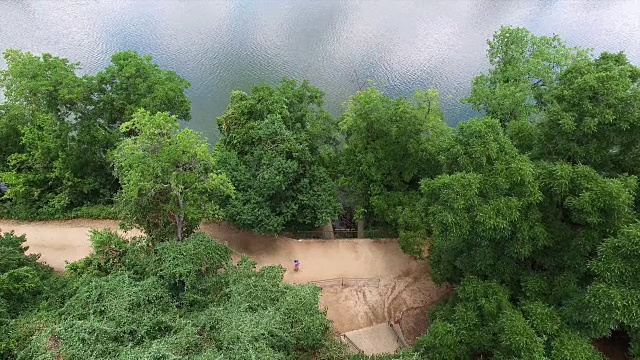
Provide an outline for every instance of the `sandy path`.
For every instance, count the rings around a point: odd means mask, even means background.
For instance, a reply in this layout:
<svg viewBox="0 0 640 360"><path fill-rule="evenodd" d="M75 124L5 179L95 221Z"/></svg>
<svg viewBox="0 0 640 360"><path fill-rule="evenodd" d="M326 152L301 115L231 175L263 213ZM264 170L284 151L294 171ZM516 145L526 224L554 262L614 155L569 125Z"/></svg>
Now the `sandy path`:
<svg viewBox="0 0 640 360"><path fill-rule="evenodd" d="M108 228L114 230L119 230L118 222L110 220L91 220L75 219L77 220L59 221L25 222L6 220L0 220L0 232L15 231L16 235L25 234L27 239L26 244L29 248L28 253L41 253L40 261L49 265L57 271L64 271L65 261L71 262L76 261L90 254L92 250L88 241L90 229L101 229ZM130 236L141 235L138 231L130 232Z"/></svg>
<svg viewBox="0 0 640 360"><path fill-rule="evenodd" d="M215 223L217 224L204 224L201 229L216 239L228 244L234 251L244 254L257 261L259 265L276 265L281 264L289 270L293 270L293 260L298 259L301 263L300 272L286 271L285 280L292 283L299 283L340 277L361 278L392 278L420 271L425 268L425 265L410 258L401 251L395 240L296 240L284 237L262 236L251 232L238 230L228 225Z"/></svg>
<svg viewBox="0 0 640 360"><path fill-rule="evenodd" d="M282 237L262 236L251 232L238 230L228 224L204 224L200 229L219 241L227 244L235 251L250 257L260 265L283 265L287 270L284 280L290 283L299 283L334 278L380 278L379 287L324 287L321 305L327 309L328 318L332 320L337 331L346 332L402 317L402 327L406 337L411 342L426 329L426 309L447 293L449 289L437 287L428 276L429 270L427 264L416 261L402 253L395 240L307 240L301 241ZM88 242L89 230L107 228L118 230L118 222L108 220L77 220L45 222L21 222L0 220L0 229L4 232L14 230L18 235L26 234L30 253L41 253L41 260L59 271L64 270L65 261L73 262L92 252ZM301 270L297 273L292 271L294 258L301 261ZM129 236L141 234L133 231Z"/></svg>

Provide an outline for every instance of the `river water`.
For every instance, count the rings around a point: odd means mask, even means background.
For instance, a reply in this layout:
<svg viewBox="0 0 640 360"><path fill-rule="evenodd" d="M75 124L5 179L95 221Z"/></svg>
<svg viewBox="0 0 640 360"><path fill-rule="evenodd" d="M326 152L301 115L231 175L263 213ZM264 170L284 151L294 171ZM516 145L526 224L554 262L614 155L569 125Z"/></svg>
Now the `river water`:
<svg viewBox="0 0 640 360"><path fill-rule="evenodd" d="M560 34L570 45L593 48L597 51L625 51L634 64L640 64L640 0L618 1L523 0L361 1L306 0L224 1L207 2L191 0L159 1L20 1L2 0L0 4L0 51L13 47L36 53L48 52L81 63L84 72L92 74L108 64L110 55L118 50L133 49L152 56L162 67L173 70L191 82L188 94L192 101L193 120L186 125L203 132L214 142L219 136L215 119L223 113L232 90L249 90L253 83L274 83L284 76L296 79L308 79L326 93L326 108L337 117L342 111L344 102L370 79L391 96L408 95L417 89L438 88L442 97L441 101L447 122L454 125L478 114L458 100L468 94L472 78L488 68L486 40L502 25L525 26L538 35Z"/></svg>

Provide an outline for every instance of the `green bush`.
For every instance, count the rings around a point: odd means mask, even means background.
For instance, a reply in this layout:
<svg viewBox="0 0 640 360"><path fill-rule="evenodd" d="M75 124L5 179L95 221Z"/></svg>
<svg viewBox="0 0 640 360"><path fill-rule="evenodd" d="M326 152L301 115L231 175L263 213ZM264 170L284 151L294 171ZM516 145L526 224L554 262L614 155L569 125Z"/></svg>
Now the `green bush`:
<svg viewBox="0 0 640 360"><path fill-rule="evenodd" d="M256 264L245 258L236 265L231 264L231 249L198 232L183 241L167 241L154 246L149 239L141 237L127 241L111 230L91 232L92 255L69 265L67 273L53 276L49 281L50 293L42 295L40 306L35 313L12 319L13 329L4 339L6 358L27 359L57 357L68 359L171 359L186 358L201 359L218 358L243 360L252 357L258 359L306 359L312 356L328 360L345 359L345 348L330 338L330 323L318 308L320 289L311 285L298 286L283 284L283 267L265 267L256 271ZM4 302L0 302L0 314L6 313ZM17 273L15 277L27 279L29 274ZM14 245L25 238L10 238ZM16 256L16 266L26 260ZM31 283L27 283L23 290L31 291Z"/></svg>

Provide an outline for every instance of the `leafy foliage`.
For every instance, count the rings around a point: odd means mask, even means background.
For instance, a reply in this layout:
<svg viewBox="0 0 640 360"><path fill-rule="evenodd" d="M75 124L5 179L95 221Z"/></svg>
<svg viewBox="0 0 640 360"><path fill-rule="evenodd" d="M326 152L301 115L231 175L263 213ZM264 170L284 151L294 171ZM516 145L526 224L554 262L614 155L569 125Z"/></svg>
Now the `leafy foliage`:
<svg viewBox="0 0 640 360"><path fill-rule="evenodd" d="M465 101L469 103L478 111L483 111L489 116L500 121L504 125L519 121L527 121L536 116L548 102L548 91L556 85L558 74L564 70L576 60L586 58L589 52L575 48L570 48L556 35L551 37L543 36L536 36L527 29L504 26L494 34L493 39L487 41L489 48L487 55L492 68L488 74L480 75L474 78L471 94Z"/></svg>
<svg viewBox="0 0 640 360"><path fill-rule="evenodd" d="M640 135L640 68L631 64L623 53L615 54L603 53L596 59L586 59L576 62L560 74L557 85L550 93L550 103L539 126L540 137L536 153L538 157L588 165L605 174L640 174L640 151L638 147L637 140Z"/></svg>
<svg viewBox="0 0 640 360"><path fill-rule="evenodd" d="M0 173L2 172L9 171L8 160L11 155L17 153L22 153L24 150L21 140L21 135L20 128L23 124L24 119L20 111L16 110L20 107L11 107L4 104L0 106L0 143L4 145L0 149Z"/></svg>
<svg viewBox="0 0 640 360"><path fill-rule="evenodd" d="M36 262L39 257L38 255L24 255L29 248L23 245L26 240L24 236L17 236L13 233L4 233L0 238L0 298L5 307L4 310L11 314L19 313L22 309L27 308L33 303L35 295L42 290L42 282L49 274L49 268Z"/></svg>
<svg viewBox="0 0 640 360"><path fill-rule="evenodd" d="M640 282L640 225L634 224L618 232L617 237L609 239L600 245L598 251L598 257L591 263L591 267L596 274L596 279L588 288L585 304L587 316L575 317L576 321L586 326L590 335L596 337L609 335L613 330L624 330L629 334L632 340L632 347L640 347L640 318L638 312L640 305L640 291L638 286ZM583 309L576 309L576 316L578 311Z"/></svg>
<svg viewBox="0 0 640 360"><path fill-rule="evenodd" d="M263 85L253 87L251 95L238 91L232 93L230 104L224 114L218 118L218 124L222 137L215 150L218 165L230 178L237 192L226 210L226 216L234 225L264 233L277 233L284 229L313 228L326 224L329 220L336 217L340 209L336 185L331 176L329 169L331 150L336 140L335 124L329 115L322 109L323 93L305 81L299 84L292 80L284 79L278 87Z"/></svg>
<svg viewBox="0 0 640 360"><path fill-rule="evenodd" d="M190 104L184 93L189 84L172 72L160 69L149 58L130 51L113 54L112 64L94 76L76 76L79 65L48 54L39 56L8 49L4 56L9 68L0 72L0 81L6 100L0 107L0 141L3 145L0 151L0 181L9 185L10 189L5 196L10 201L8 215L20 218L57 218L67 216L74 209L86 206L110 204L119 184L113 175L106 154L115 147L122 137L118 126L129 120L135 111L142 108L152 111L166 111L188 121Z"/></svg>
<svg viewBox="0 0 640 360"><path fill-rule="evenodd" d="M442 172L441 153L450 145L451 129L444 123L442 114L438 105L438 93L434 90L416 92L411 100L406 98L392 99L384 95L373 86L358 93L349 100L347 108L340 121L340 129L344 136L344 145L341 151L342 183L355 204L360 217L366 217L373 221L377 220L396 228L401 209L409 205L415 200L420 180L438 175Z"/></svg>
<svg viewBox="0 0 640 360"><path fill-rule="evenodd" d="M431 314L432 323L427 335L418 342L415 351L425 358L461 359L478 358L601 359L590 343L590 339L609 336L613 331L626 333L631 340L631 353L637 357L640 342L639 293L640 281L635 274L640 255L635 246L637 238L637 150L638 68L630 64L624 55L604 53L594 59L587 50L569 48L557 37L537 37L525 29L505 27L496 33L489 46L490 73L475 78L469 103L494 118L474 119L456 128L452 143L443 153L442 174L422 180L417 205L401 213L401 244L404 251L419 257L428 246L433 277L437 282L449 282L458 287L455 296Z"/></svg>
<svg viewBox="0 0 640 360"><path fill-rule="evenodd" d="M101 185L83 178L76 172L75 161L80 160L72 156L74 144L72 137L74 129L71 120L80 109L85 90L85 81L75 75L77 64L71 64L66 60L46 54L41 57L9 49L4 55L9 68L0 73L0 85L4 89L6 101L4 106L8 111L2 118L3 128L13 130L6 135L20 139L20 146L14 146L6 156L5 174L0 175L3 182L11 186L6 195L14 204L17 214L39 213L53 217L55 213L70 207L82 205L84 197ZM9 145L16 140L8 140Z"/></svg>
<svg viewBox="0 0 640 360"><path fill-rule="evenodd" d="M540 216L536 206L543 199L536 183L534 166L529 159L519 154L507 138L496 120L478 119L460 125L455 138L455 145L449 152L445 166L448 173L432 179L422 180L423 203L428 205L424 216L430 226L432 236L430 261L433 266L433 277L438 281L458 282L467 274L492 279L500 279L503 284L518 283L522 261L544 245L545 233L539 222ZM496 263L502 264L500 269L495 268Z"/></svg>
<svg viewBox="0 0 640 360"><path fill-rule="evenodd" d="M134 115L132 120L121 125L123 132L133 131L136 135L122 141L113 154L115 172L121 183L122 189L118 195L117 202L123 220L129 227L134 225L139 227L152 237L158 239L168 239L175 236L179 241L190 235L203 220L214 219L221 216L221 204L229 197L233 195L233 188L225 175L218 170L205 137L189 129L180 129L176 119L165 113L152 114L142 109Z"/></svg>
<svg viewBox="0 0 640 360"><path fill-rule="evenodd" d="M428 359L467 359L474 358L517 359L603 359L589 343L589 339L563 327L555 310L541 303L531 303L524 307L522 311L515 307L511 301L507 289L494 282L480 280L469 276L461 282L453 299L435 310L433 316L437 319L432 323L428 335L418 341L416 349Z"/></svg>
<svg viewBox="0 0 640 360"><path fill-rule="evenodd" d="M24 255L29 248L23 245L26 240L24 236L17 236L13 233L5 233L0 236L0 357L8 359L15 344L15 328L18 317L28 312L38 305L42 294L47 288L47 282L53 273L50 268L37 262L39 255Z"/></svg>
<svg viewBox="0 0 640 360"><path fill-rule="evenodd" d="M435 320L418 351L428 358L510 357L512 353L517 358L597 358L587 340L621 328L635 335L636 318L616 317L611 313L635 312L635 293L603 287L597 279L598 266L589 267L599 248L608 249L613 243L608 239L633 224L635 218L634 203L637 181L633 176L606 178L590 167L557 162L534 162L518 152L497 121L485 118L473 120L458 127L453 145L445 156L444 174L422 182L418 213L406 221L425 234L420 243L415 237L408 238L415 252L420 252L429 237L430 262L434 281L459 284L456 297L445 311L432 314ZM485 315L469 315L467 307L476 303L498 305L501 300L504 305L500 311ZM459 297L466 287L488 291L493 285L502 288L498 293L488 293L479 299ZM617 269L627 267L620 257L608 256ZM621 307L615 310L609 305L617 298ZM632 250L629 254L637 262L640 258ZM532 344L540 342L545 345L537 349ZM404 231L400 242L406 242ZM584 317L585 310L593 315Z"/></svg>
<svg viewBox="0 0 640 360"><path fill-rule="evenodd" d="M144 109L152 113L164 112L186 122L191 119L190 110L191 101L183 94L190 84L174 72L162 69L158 65L153 63L151 57L147 55L140 55L136 52L130 50L116 53L111 58L111 64L92 78L91 89L95 99L92 114L97 121L105 126L109 126L117 131L120 124L130 120L134 113L140 109Z"/></svg>
<svg viewBox="0 0 640 360"><path fill-rule="evenodd" d="M39 326L32 330L28 323L16 322L17 331L33 332L19 343L8 356L23 359L58 357L73 359L87 358L100 359L160 358L288 359L310 358L325 348L333 348L331 357L324 354L324 359L345 359L344 349L335 346L329 336L330 324L318 307L320 289L310 285L298 286L282 284L283 269L279 267L266 267L256 272L255 263L244 259L234 266L231 262L231 250L203 234L193 234L182 242L168 241L156 246L149 246L149 239L138 238L129 243L111 231L93 231L91 238L95 253L79 262L69 265L68 282L60 291L66 298L59 304L50 303L39 311Z"/></svg>
<svg viewBox="0 0 640 360"><path fill-rule="evenodd" d="M635 177L607 179L586 166L574 166L560 163L551 165L542 163L539 167L540 186L545 196L541 209L549 238L549 245L535 256L534 269L545 269L544 277L551 287L538 288L534 293L540 291L549 295L548 299L554 303L563 303L578 295L593 278L593 274L588 269L588 263L594 258L597 247L606 239L634 220L633 201L637 186Z"/></svg>

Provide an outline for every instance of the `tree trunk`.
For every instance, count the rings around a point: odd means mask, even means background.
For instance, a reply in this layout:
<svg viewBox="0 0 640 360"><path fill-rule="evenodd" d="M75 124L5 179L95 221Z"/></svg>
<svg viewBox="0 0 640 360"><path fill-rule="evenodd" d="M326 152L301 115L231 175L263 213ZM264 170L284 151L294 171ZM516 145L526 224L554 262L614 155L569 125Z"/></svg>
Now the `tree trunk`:
<svg viewBox="0 0 640 360"><path fill-rule="evenodd" d="M327 224L322 227L321 228L322 234L322 238L325 239L335 239L334 231L333 226L331 220Z"/></svg>
<svg viewBox="0 0 640 360"><path fill-rule="evenodd" d="M182 229L184 220L183 217L177 214L176 215L177 234L178 241L182 241Z"/></svg>
<svg viewBox="0 0 640 360"><path fill-rule="evenodd" d="M181 194L180 191L175 190L174 193L176 194L177 200L178 210L176 213L175 218L176 216L177 235L178 241L182 241L183 234L184 218L184 208L183 199Z"/></svg>

